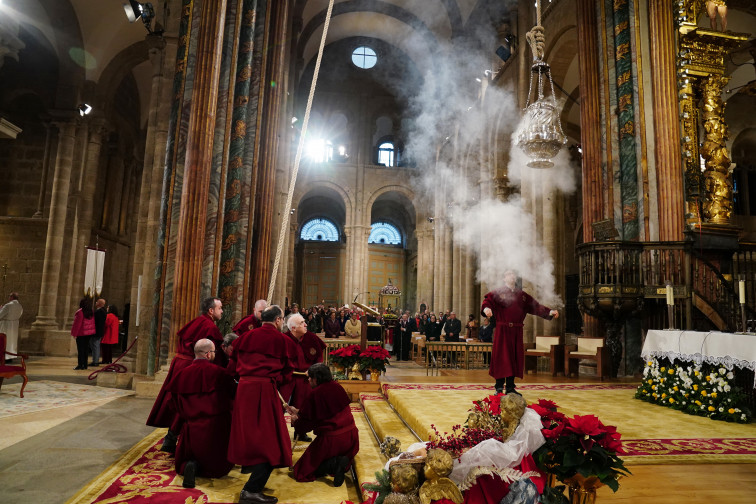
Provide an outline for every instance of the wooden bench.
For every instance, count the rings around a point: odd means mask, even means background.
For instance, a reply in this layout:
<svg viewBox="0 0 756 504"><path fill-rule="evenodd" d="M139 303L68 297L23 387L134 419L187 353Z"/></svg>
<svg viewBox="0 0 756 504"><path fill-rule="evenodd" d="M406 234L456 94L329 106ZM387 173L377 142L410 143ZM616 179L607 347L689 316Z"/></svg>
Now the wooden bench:
<svg viewBox="0 0 756 504"><path fill-rule="evenodd" d="M604 338L577 337L577 345L566 345L564 353L564 370L567 377L579 375L578 368L578 361L582 359L596 361L597 365L597 375L602 382L604 378L609 375L608 370L609 360L608 349L604 343Z"/></svg>
<svg viewBox="0 0 756 504"><path fill-rule="evenodd" d="M534 343L527 343L524 345L525 349L525 371L530 372L537 373L537 361L538 357L548 357L550 361L550 371L552 376L557 376L557 374L564 374L564 345L560 336L547 337L549 336L536 336Z"/></svg>

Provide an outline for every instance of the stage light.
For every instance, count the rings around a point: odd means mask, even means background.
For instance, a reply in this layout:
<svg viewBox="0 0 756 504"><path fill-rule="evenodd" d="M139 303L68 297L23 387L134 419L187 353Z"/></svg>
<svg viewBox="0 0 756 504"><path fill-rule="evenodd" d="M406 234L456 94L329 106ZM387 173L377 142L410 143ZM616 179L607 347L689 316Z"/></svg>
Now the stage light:
<svg viewBox="0 0 756 504"><path fill-rule="evenodd" d="M511 50L503 45L498 48L497 47L496 53L503 62L505 62L510 58L511 54Z"/></svg>
<svg viewBox="0 0 756 504"><path fill-rule="evenodd" d="M135 0L129 0L123 3L123 7L129 21L132 23L141 18L149 34L153 34L153 31L151 27L151 23L155 16L153 5L150 3L141 3ZM161 30L158 34L162 33L162 30Z"/></svg>
<svg viewBox="0 0 756 504"><path fill-rule="evenodd" d="M89 104L83 103L77 107L80 116L83 117L90 114L91 113L93 109Z"/></svg>

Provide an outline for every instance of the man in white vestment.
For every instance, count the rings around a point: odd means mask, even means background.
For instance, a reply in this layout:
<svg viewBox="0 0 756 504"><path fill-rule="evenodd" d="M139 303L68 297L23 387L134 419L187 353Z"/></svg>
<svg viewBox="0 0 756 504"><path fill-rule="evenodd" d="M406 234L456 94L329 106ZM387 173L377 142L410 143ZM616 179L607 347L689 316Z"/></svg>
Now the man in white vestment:
<svg viewBox="0 0 756 504"><path fill-rule="evenodd" d="M18 300L18 293L12 292L9 296L9 301L0 308L0 333L6 333L6 352L18 353L18 334L19 320L23 312L23 308ZM16 357L6 354L6 361Z"/></svg>

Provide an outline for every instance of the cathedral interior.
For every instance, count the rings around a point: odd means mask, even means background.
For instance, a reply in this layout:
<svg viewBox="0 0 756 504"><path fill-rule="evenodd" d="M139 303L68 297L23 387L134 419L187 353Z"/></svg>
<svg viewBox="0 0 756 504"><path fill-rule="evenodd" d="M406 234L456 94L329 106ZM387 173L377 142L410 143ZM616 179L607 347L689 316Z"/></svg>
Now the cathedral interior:
<svg viewBox="0 0 756 504"><path fill-rule="evenodd" d="M524 336L599 336L608 339L612 377L639 375L642 340L649 329L748 331L756 326L756 2L731 0L710 19L704 0L481 0L166 0L149 3L115 0L1 0L0 9L0 257L3 298L16 291L23 306L18 349L33 356L70 357L77 353L69 328L84 291L88 249L105 250L101 295L124 316L127 381L157 377L175 353L176 330L197 315L201 299L215 295L223 301L222 333L251 311L256 299L303 307L360 303L387 309L380 289L392 283L401 294L390 301L396 309L478 314L484 294L501 285L504 270L517 269L524 289L564 314L551 324L534 317L525 321ZM552 160L533 166L521 139L530 126L524 111L544 92L555 113L548 124L560 134ZM540 26L540 49L531 29Z"/></svg>

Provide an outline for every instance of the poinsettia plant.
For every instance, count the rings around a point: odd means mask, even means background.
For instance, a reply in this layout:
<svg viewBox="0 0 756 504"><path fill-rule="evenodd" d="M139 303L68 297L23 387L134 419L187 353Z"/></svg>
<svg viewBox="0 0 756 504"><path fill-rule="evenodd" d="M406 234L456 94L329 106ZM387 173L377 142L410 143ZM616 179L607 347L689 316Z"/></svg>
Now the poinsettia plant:
<svg viewBox="0 0 756 504"><path fill-rule="evenodd" d="M377 370L382 372L386 372L386 365L389 361L389 357L390 355L388 351L380 346L376 345L366 346L366 349L361 351L359 355L360 370Z"/></svg>
<svg viewBox="0 0 756 504"><path fill-rule="evenodd" d="M577 415L570 418L558 411L558 407L554 402L542 399L530 406L540 415L543 427L541 431L547 441L533 454L537 465L544 472L555 474L558 480L568 483L579 480L595 487L604 484L616 492L619 486L618 477L630 474L619 455L625 454L621 441L621 436L616 427L604 424L594 415Z"/></svg>
<svg viewBox="0 0 756 504"><path fill-rule="evenodd" d="M330 361L347 369L351 368L359 360L361 349L359 345L349 345L330 351L329 356Z"/></svg>

